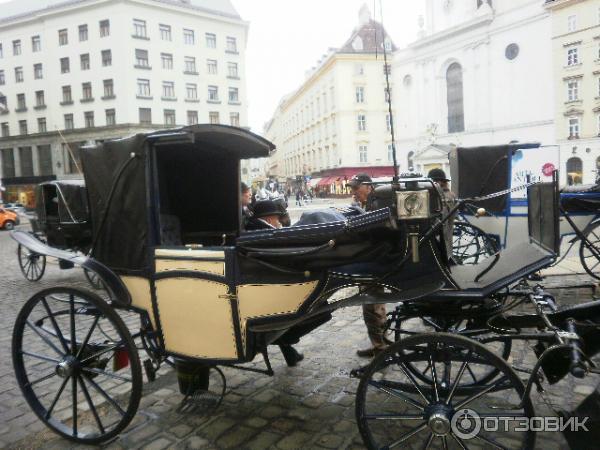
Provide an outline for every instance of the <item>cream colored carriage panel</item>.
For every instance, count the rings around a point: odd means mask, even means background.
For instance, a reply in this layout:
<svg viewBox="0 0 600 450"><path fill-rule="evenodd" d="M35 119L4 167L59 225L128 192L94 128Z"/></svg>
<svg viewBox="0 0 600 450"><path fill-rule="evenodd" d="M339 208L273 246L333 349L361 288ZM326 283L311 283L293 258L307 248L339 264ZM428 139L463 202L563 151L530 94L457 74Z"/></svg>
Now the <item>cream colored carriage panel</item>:
<svg viewBox="0 0 600 450"><path fill-rule="evenodd" d="M223 276L225 275L225 263L216 261L182 260L156 259L155 263L156 265L156 273L172 271L191 271L208 273Z"/></svg>
<svg viewBox="0 0 600 450"><path fill-rule="evenodd" d="M156 324L152 306L150 282L148 279L142 277L132 276L122 276L120 277L130 294L132 301L132 305L136 307L147 311L149 315L153 328L156 329Z"/></svg>
<svg viewBox="0 0 600 450"><path fill-rule="evenodd" d="M191 249L155 249L155 257L181 257L193 259L204 259L208 258L215 259L225 259L225 252L220 250L213 250Z"/></svg>
<svg viewBox="0 0 600 450"><path fill-rule="evenodd" d="M221 283L200 279L176 277L159 280L155 282L158 309L166 350L191 357L218 359L230 359L237 358L237 351L231 306L228 296L228 286Z"/></svg>
<svg viewBox="0 0 600 450"><path fill-rule="evenodd" d="M237 291L238 305L243 344L245 344L245 331L247 319L252 318L267 317L285 314L295 313L306 300L314 291L319 281L311 281L311 282L291 284L239 285Z"/></svg>

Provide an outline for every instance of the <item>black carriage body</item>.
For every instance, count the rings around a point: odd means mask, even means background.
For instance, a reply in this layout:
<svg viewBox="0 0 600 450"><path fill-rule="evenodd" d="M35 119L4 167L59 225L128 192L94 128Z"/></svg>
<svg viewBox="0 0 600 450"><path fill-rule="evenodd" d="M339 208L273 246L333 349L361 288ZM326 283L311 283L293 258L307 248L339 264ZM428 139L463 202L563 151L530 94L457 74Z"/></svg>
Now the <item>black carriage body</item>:
<svg viewBox="0 0 600 450"><path fill-rule="evenodd" d="M32 221L33 232L43 238L49 246L59 249L67 249L87 253L92 243L92 233L85 185L82 180L62 180L42 183L36 186L35 191L36 204L35 211L36 216Z"/></svg>

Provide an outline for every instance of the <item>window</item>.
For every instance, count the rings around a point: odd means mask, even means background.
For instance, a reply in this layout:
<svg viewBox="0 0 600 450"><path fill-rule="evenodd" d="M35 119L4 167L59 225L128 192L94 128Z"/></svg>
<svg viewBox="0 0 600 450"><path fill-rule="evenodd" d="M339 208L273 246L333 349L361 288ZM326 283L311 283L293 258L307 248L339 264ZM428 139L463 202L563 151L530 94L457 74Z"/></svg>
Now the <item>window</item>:
<svg viewBox="0 0 600 450"><path fill-rule="evenodd" d="M188 29L184 29L183 31L184 37L184 43L188 45L194 45L195 43L195 35L193 30Z"/></svg>
<svg viewBox="0 0 600 450"><path fill-rule="evenodd" d="M572 32L576 30L577 28L577 16L575 15L569 15L567 19L567 28L568 32Z"/></svg>
<svg viewBox="0 0 600 450"><path fill-rule="evenodd" d="M63 104L72 103L71 86L62 86Z"/></svg>
<svg viewBox="0 0 600 450"><path fill-rule="evenodd" d="M17 94L17 108L18 112L19 110L23 111L27 109L26 107L26 103L25 94L21 93L22 94Z"/></svg>
<svg viewBox="0 0 600 450"><path fill-rule="evenodd" d="M21 170L21 176L34 176L33 163L32 152L32 148L28 146L29 147L19 147L19 155Z"/></svg>
<svg viewBox="0 0 600 450"><path fill-rule="evenodd" d="M21 67L16 67L15 70L15 79L17 83L22 82L24 81L23 68Z"/></svg>
<svg viewBox="0 0 600 450"><path fill-rule="evenodd" d="M364 163L365 163L368 161L368 157L367 146L365 145L360 145L359 148L359 162Z"/></svg>
<svg viewBox="0 0 600 450"><path fill-rule="evenodd" d="M110 49L106 50L103 50L101 53L102 62L102 66L111 66L112 64L112 53Z"/></svg>
<svg viewBox="0 0 600 450"><path fill-rule="evenodd" d="M62 29L58 31L59 39L59 45L62 46L67 45L68 43L68 33L67 29Z"/></svg>
<svg viewBox="0 0 600 450"><path fill-rule="evenodd" d="M364 68L363 64L355 64L354 67L354 75L361 76L359 75L364 75Z"/></svg>
<svg viewBox="0 0 600 450"><path fill-rule="evenodd" d="M164 124L167 125L175 125L176 123L176 119L175 110L169 109L165 109L164 112Z"/></svg>
<svg viewBox="0 0 600 450"><path fill-rule="evenodd" d="M163 98L175 98L175 95L174 82L167 81L163 81L162 85L163 93L162 93Z"/></svg>
<svg viewBox="0 0 600 450"><path fill-rule="evenodd" d="M447 68L446 79L447 97L448 119L448 133L452 133L464 131L464 120L463 97L462 66L457 63L453 63Z"/></svg>
<svg viewBox="0 0 600 450"><path fill-rule="evenodd" d="M574 185L582 183L583 171L583 167L582 160L577 157L573 157L568 159L566 164L567 180L567 185Z"/></svg>
<svg viewBox="0 0 600 450"><path fill-rule="evenodd" d="M228 62L228 77L233 78L238 78L238 64L233 62Z"/></svg>
<svg viewBox="0 0 600 450"><path fill-rule="evenodd" d="M136 49L135 52L136 62L136 66L145 68L149 67L148 52L147 50L140 49Z"/></svg>
<svg viewBox="0 0 600 450"><path fill-rule="evenodd" d="M101 37L106 37L110 35L110 24L109 20L103 20L99 22L100 36Z"/></svg>
<svg viewBox="0 0 600 450"><path fill-rule="evenodd" d="M184 58L185 66L185 72L188 73L197 73L196 68L196 59L193 57L186 57Z"/></svg>
<svg viewBox="0 0 600 450"><path fill-rule="evenodd" d="M47 127L46 118L39 118L37 119L38 125L38 131L39 133L43 133L47 132Z"/></svg>
<svg viewBox="0 0 600 450"><path fill-rule="evenodd" d="M105 99L113 98L115 97L113 80L111 79L105 79L107 80L103 80L104 96Z"/></svg>
<svg viewBox="0 0 600 450"><path fill-rule="evenodd" d="M38 157L39 175L52 175L52 154L50 145L38 145L37 148ZM45 118L44 121L44 127L45 125Z"/></svg>
<svg viewBox="0 0 600 450"><path fill-rule="evenodd" d="M8 178L15 177L15 169L14 156L14 152L12 148L8 148L6 149L2 149L1 154L2 152L2 165L3 169L2 176Z"/></svg>
<svg viewBox="0 0 600 450"><path fill-rule="evenodd" d="M41 51L41 39L39 35L38 35L31 37L32 43L32 52L37 52Z"/></svg>
<svg viewBox="0 0 600 450"><path fill-rule="evenodd" d="M355 95L356 99L356 103L364 103L364 87L360 86L358 87L356 87L356 91Z"/></svg>
<svg viewBox="0 0 600 450"><path fill-rule="evenodd" d="M43 67L41 63L37 63L39 64L34 64L34 78L37 79L42 79L43 77Z"/></svg>
<svg viewBox="0 0 600 450"><path fill-rule="evenodd" d="M64 117L65 128L66 130L70 130L74 129L74 127L73 114L65 114Z"/></svg>
<svg viewBox="0 0 600 450"><path fill-rule="evenodd" d="M116 125L116 116L115 109L105 109L106 126L112 126Z"/></svg>
<svg viewBox="0 0 600 450"><path fill-rule="evenodd" d="M173 58L172 54L165 53L161 53L161 62L162 68L168 70L172 70L173 68Z"/></svg>
<svg viewBox="0 0 600 450"><path fill-rule="evenodd" d="M205 34L206 42L206 47L211 48L216 48L216 35L212 33L207 33Z"/></svg>
<svg viewBox="0 0 600 450"><path fill-rule="evenodd" d="M147 38L146 21L137 19L134 19L133 22L134 28L134 32L133 36L139 38Z"/></svg>
<svg viewBox="0 0 600 450"><path fill-rule="evenodd" d="M94 112L92 111L87 111L89 112L84 112L84 119L85 127L88 128L93 128L94 126Z"/></svg>
<svg viewBox="0 0 600 450"><path fill-rule="evenodd" d="M217 62L218 61L209 59L208 61L207 59L207 73L210 74L217 74Z"/></svg>
<svg viewBox="0 0 600 450"><path fill-rule="evenodd" d="M5 85L5 75L4 70L0 70L0 85Z"/></svg>
<svg viewBox="0 0 600 450"><path fill-rule="evenodd" d="M3 122L1 125L0 130L1 128L1 136L4 137L9 137L10 135L8 122Z"/></svg>
<svg viewBox="0 0 600 450"><path fill-rule="evenodd" d="M575 47L567 50L567 66L570 66L575 65L579 63L578 54L578 49L579 48Z"/></svg>
<svg viewBox="0 0 600 450"><path fill-rule="evenodd" d="M393 144L389 143L387 147L387 158L388 162L393 162L393 148L394 150Z"/></svg>
<svg viewBox="0 0 600 450"><path fill-rule="evenodd" d="M214 102L218 102L219 100L218 91L218 87L216 86L208 86L208 100Z"/></svg>
<svg viewBox="0 0 600 450"><path fill-rule="evenodd" d="M190 125L194 125L198 124L198 112L196 111L187 111L187 124Z"/></svg>
<svg viewBox="0 0 600 450"><path fill-rule="evenodd" d="M83 99L86 100L91 100L93 99L92 94L92 86L90 82L85 82L87 83L82 83L82 91Z"/></svg>
<svg viewBox="0 0 600 450"><path fill-rule="evenodd" d="M81 25L78 27L79 31L79 40L80 42L89 40L88 39L88 28L87 24L83 24L85 25Z"/></svg>
<svg viewBox="0 0 600 450"><path fill-rule="evenodd" d="M390 41L386 39L384 43L384 47L387 53L392 51L392 45L391 41Z"/></svg>
<svg viewBox="0 0 600 450"><path fill-rule="evenodd" d="M578 92L579 82L576 80L569 80L567 84L567 101L570 101L569 102L578 100Z"/></svg>
<svg viewBox="0 0 600 450"><path fill-rule="evenodd" d="M239 127L240 126L239 113L230 113L230 125L233 126Z"/></svg>
<svg viewBox="0 0 600 450"><path fill-rule="evenodd" d="M358 131L366 131L366 115L362 114L359 114L357 117L357 123Z"/></svg>
<svg viewBox="0 0 600 450"><path fill-rule="evenodd" d="M39 90L41 91L36 91L36 105L37 107L41 107L45 106L45 95L43 90Z"/></svg>
<svg viewBox="0 0 600 450"><path fill-rule="evenodd" d="M60 59L61 73L69 73L70 71L70 62L68 57L65 57Z"/></svg>
<svg viewBox="0 0 600 450"><path fill-rule="evenodd" d="M90 68L90 59L89 54L81 54L80 57L81 70L89 70Z"/></svg>
<svg viewBox="0 0 600 450"><path fill-rule="evenodd" d="M139 118L140 124L149 125L152 123L151 110L150 108L139 108Z"/></svg>
<svg viewBox="0 0 600 450"><path fill-rule="evenodd" d="M173 40L172 39L171 32L171 26L169 25L159 24L160 35L162 40L169 41Z"/></svg>
<svg viewBox="0 0 600 450"><path fill-rule="evenodd" d="M14 40L13 43L13 55L16 56L21 54L21 41L19 40Z"/></svg>
<svg viewBox="0 0 600 450"><path fill-rule="evenodd" d="M198 98L197 95L197 85L195 84L186 84L186 99L191 100L195 100Z"/></svg>
<svg viewBox="0 0 600 450"><path fill-rule="evenodd" d="M229 52L233 53L237 53L237 42L235 37L227 37L226 40L226 51Z"/></svg>
<svg viewBox="0 0 600 450"><path fill-rule="evenodd" d="M27 121L25 120L20 120L19 123L19 130L21 135L26 135L28 134Z"/></svg>
<svg viewBox="0 0 600 450"><path fill-rule="evenodd" d="M579 118L575 117L571 117L573 118L569 118L568 125L569 123L569 139L579 138Z"/></svg>
<svg viewBox="0 0 600 450"><path fill-rule="evenodd" d="M239 93L238 88L230 87L228 91L228 95L229 103L239 103Z"/></svg>
<svg viewBox="0 0 600 450"><path fill-rule="evenodd" d="M151 96L150 85L150 81L146 79L138 79L137 82L137 88L138 90L137 95L143 97L149 97Z"/></svg>
<svg viewBox="0 0 600 450"><path fill-rule="evenodd" d="M219 116L219 112L213 111L214 112L209 112L209 123L212 124L219 124L220 122Z"/></svg>

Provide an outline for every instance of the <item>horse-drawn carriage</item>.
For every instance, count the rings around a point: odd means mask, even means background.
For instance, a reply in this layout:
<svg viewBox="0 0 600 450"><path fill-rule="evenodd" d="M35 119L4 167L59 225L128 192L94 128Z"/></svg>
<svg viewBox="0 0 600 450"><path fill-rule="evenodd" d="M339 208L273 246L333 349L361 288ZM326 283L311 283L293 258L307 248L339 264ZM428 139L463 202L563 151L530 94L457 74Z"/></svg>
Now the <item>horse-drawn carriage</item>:
<svg viewBox="0 0 600 450"><path fill-rule="evenodd" d="M109 294L108 301L89 291L67 287L48 288L28 299L17 318L13 336L13 361L18 382L31 408L46 425L68 439L84 443L99 443L115 437L129 424L139 405L142 387L142 366L135 340L141 343L149 358L142 364L150 380L161 363L171 364L195 379L185 389L206 389L210 370L221 365L239 368L262 354L266 374L272 375L268 353L269 345L290 345L328 321L337 308L374 303L397 304L389 324L398 339L368 365L353 373L361 378L356 399L356 419L365 443L370 448L392 448L421 438L424 447L470 446L467 416L525 418L535 415L529 393L541 367L552 382L570 373L581 376L594 368L588 358L595 353L600 316L598 301L561 311L541 289L512 288L520 279L554 262L558 252L558 180L528 186L530 243L521 249L502 251L474 266L450 266L444 239L444 228L463 201L449 209L436 185L426 178L398 178L376 188L371 199L373 211L339 221L248 232L242 229L239 176L241 159L267 157L274 146L246 130L218 125L201 125L134 136L82 149L81 156L89 201L92 230L91 256L51 248L28 233L13 232L13 237L23 246L40 255L49 255L98 274ZM506 360L512 340L538 341L539 360L526 386ZM478 442L502 448L533 448L535 433L517 433L512 425L494 436L477 435ZM416 317L433 328L404 339L404 320ZM516 303L529 302L534 313L516 316L507 315ZM492 154L510 151L506 148L481 149ZM342 288L361 286L359 293ZM445 326L460 321L461 327Z"/></svg>

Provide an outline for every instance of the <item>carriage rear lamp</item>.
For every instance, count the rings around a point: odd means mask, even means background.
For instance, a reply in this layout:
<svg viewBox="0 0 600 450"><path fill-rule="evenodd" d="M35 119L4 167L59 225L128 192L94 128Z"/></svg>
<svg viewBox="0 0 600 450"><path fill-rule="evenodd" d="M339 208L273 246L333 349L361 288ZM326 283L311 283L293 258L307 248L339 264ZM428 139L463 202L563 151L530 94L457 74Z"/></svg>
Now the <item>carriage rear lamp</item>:
<svg viewBox="0 0 600 450"><path fill-rule="evenodd" d="M430 214L429 201L429 192L426 190L420 190L416 191L400 191L396 193L397 197L397 211L398 219L404 220L415 219L424 219L429 218Z"/></svg>

